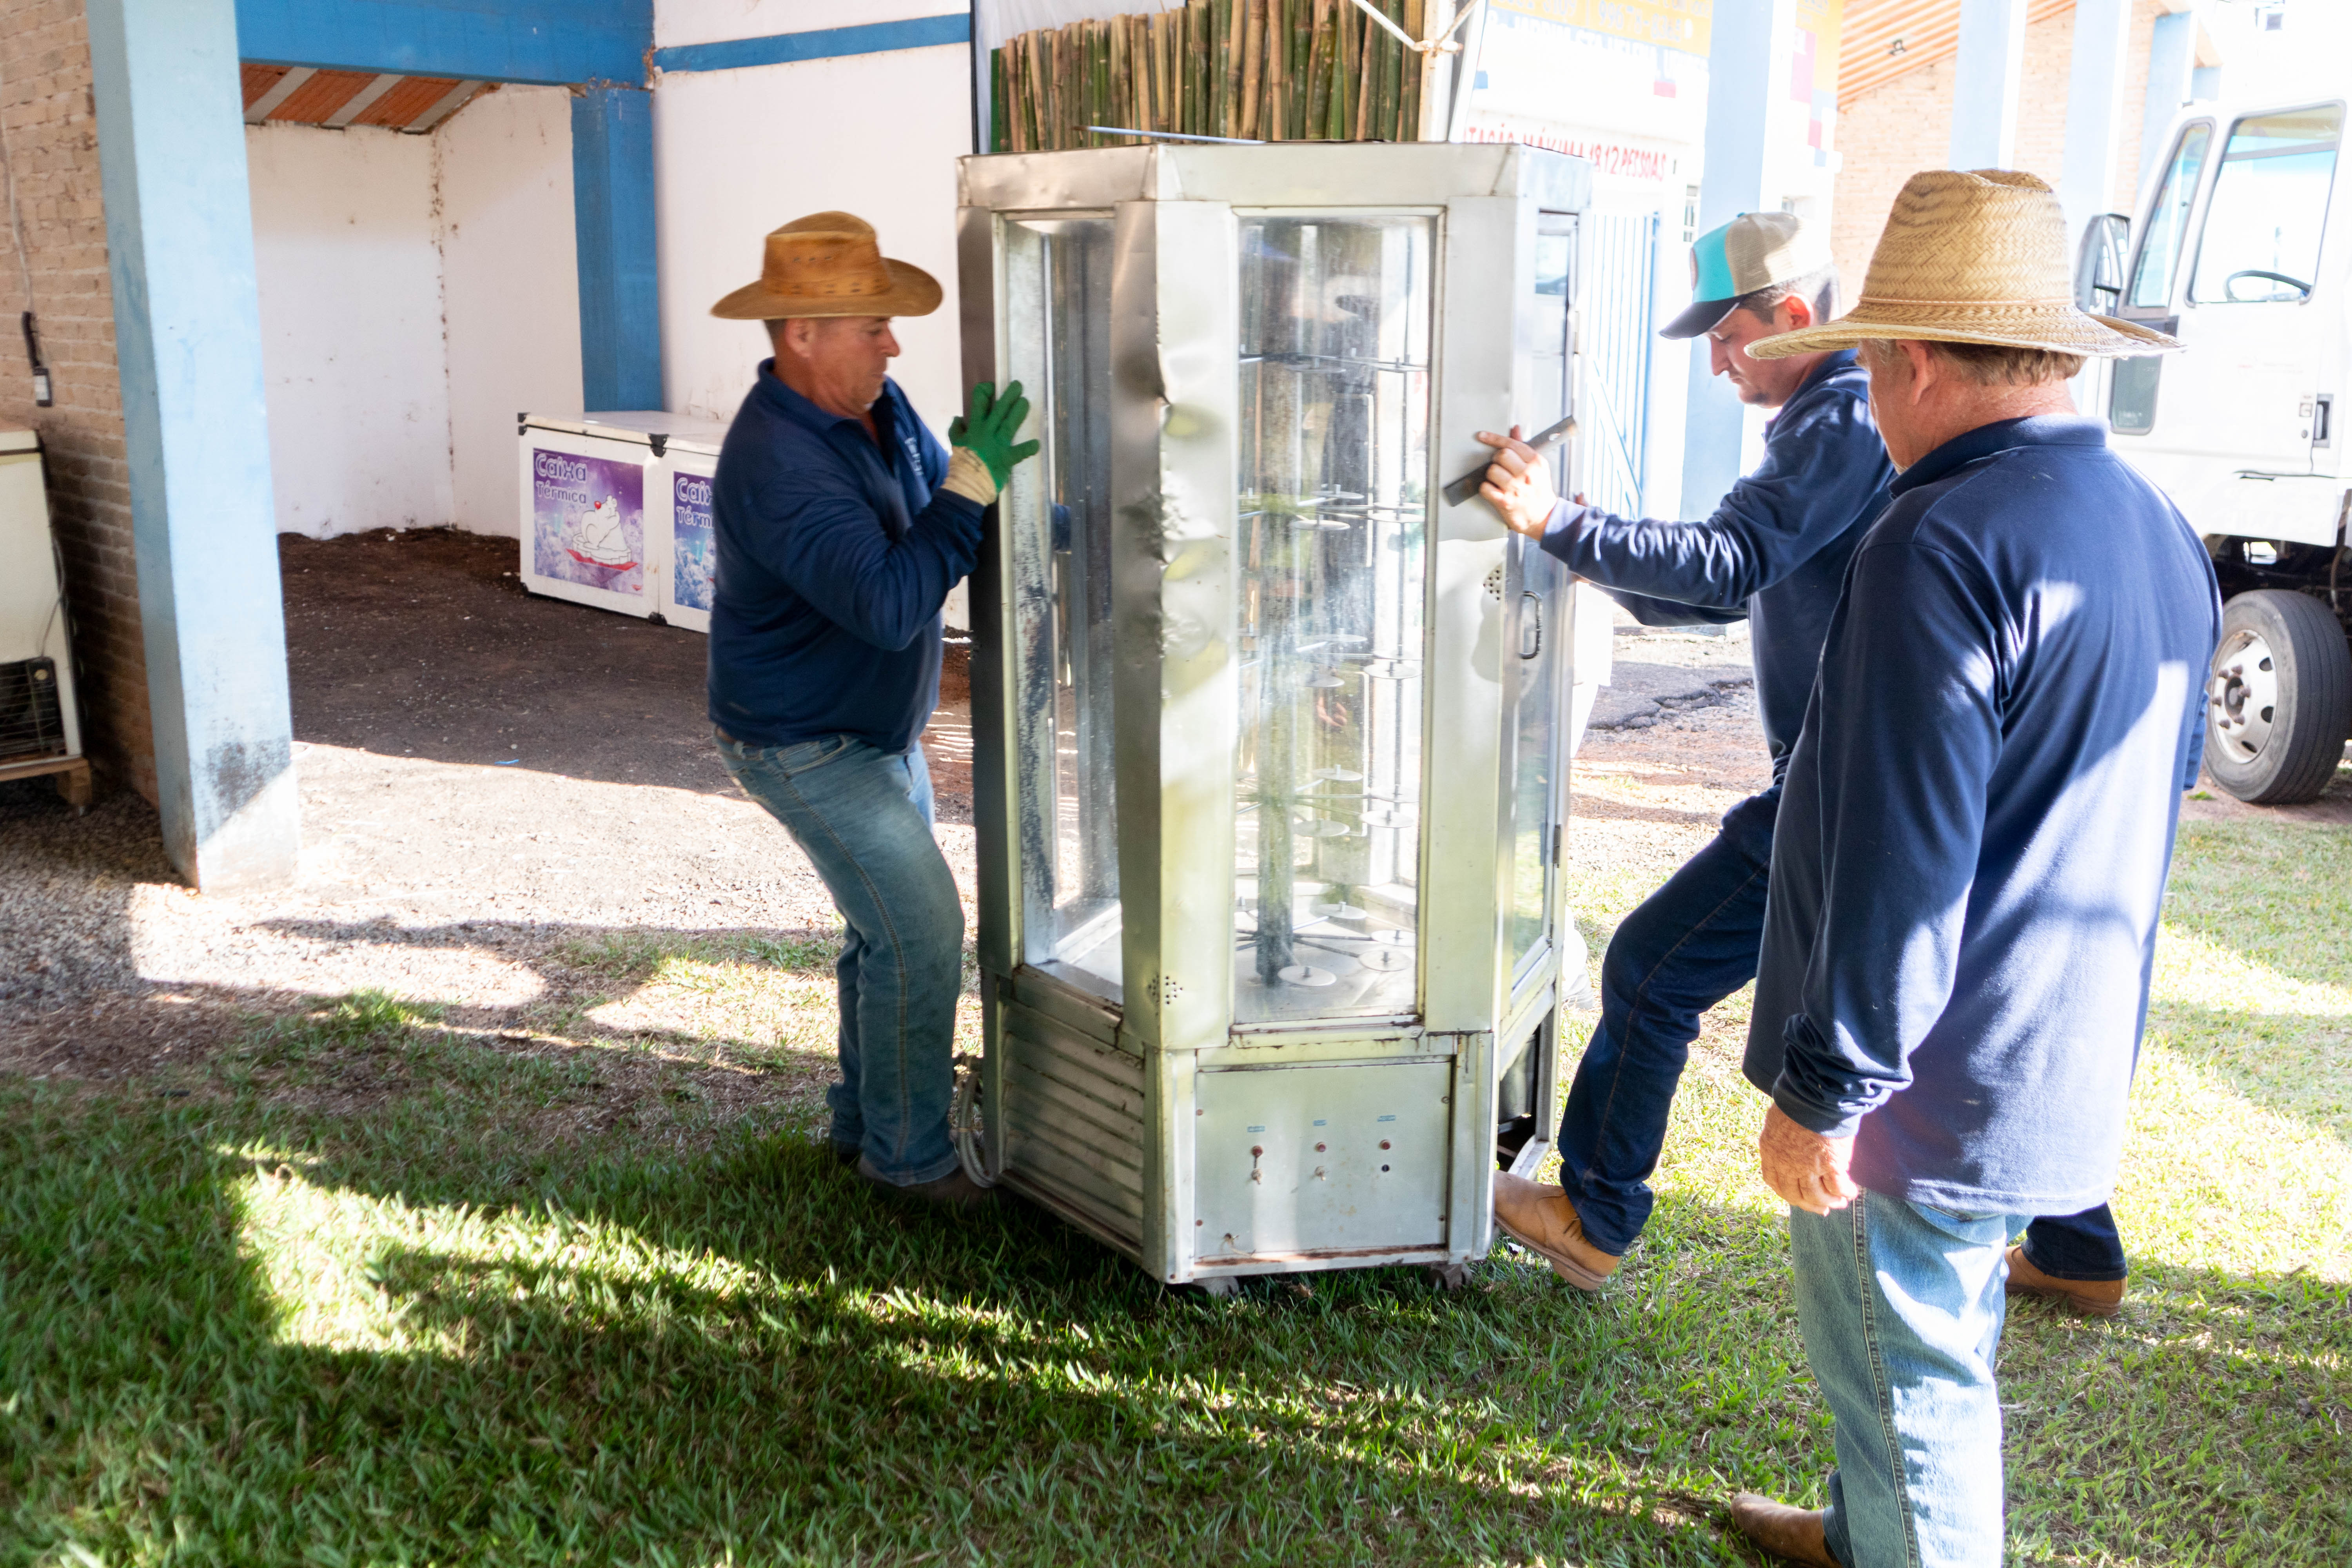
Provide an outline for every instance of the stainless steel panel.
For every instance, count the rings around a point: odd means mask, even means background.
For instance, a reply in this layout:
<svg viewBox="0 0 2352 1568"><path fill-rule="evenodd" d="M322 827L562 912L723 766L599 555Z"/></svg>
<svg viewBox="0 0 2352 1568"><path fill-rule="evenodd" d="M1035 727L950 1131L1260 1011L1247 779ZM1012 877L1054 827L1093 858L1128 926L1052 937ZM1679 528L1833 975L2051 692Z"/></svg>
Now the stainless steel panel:
<svg viewBox="0 0 2352 1568"><path fill-rule="evenodd" d="M973 652L970 663L973 744L972 784L977 856L977 952L982 971L1002 975L1013 968L1020 938L1014 801L1006 771L1011 721L1007 683L1005 537L992 507L985 516L982 545L968 587ZM996 268L996 219L985 207L965 206L958 214L958 249L963 374L968 384L998 380L998 343L1003 303Z"/></svg>
<svg viewBox="0 0 2352 1568"><path fill-rule="evenodd" d="M1196 1082L1196 1258L1204 1260L1376 1247L1436 1247L1446 1239L1445 1202L1449 1184L1451 1063L1321 1065L1277 1070L1202 1072Z"/></svg>
<svg viewBox="0 0 2352 1568"><path fill-rule="evenodd" d="M1135 1058L1070 1034L1043 1016L1014 1005L1001 1005L999 1092L992 1125L1000 1131L1000 1167L1020 1185L1049 1191L1133 1250L1141 1242L1148 1148L1144 1135L1144 1068Z"/></svg>
<svg viewBox="0 0 2352 1568"><path fill-rule="evenodd" d="M1051 1022L1096 1044L1124 1048L1131 1055L1137 1054L1131 1041L1122 1040L1118 1008L1034 969L1024 968L1005 981L1005 994L1010 1004L1041 1014Z"/></svg>

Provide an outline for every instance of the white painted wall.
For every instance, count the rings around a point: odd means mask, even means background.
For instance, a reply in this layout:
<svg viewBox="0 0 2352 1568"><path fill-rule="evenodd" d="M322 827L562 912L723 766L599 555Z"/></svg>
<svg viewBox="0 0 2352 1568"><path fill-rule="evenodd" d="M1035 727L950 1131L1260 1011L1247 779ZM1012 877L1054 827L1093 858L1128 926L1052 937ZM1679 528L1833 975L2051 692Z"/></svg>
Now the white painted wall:
<svg viewBox="0 0 2352 1568"><path fill-rule="evenodd" d="M518 533L513 417L521 409L579 410L582 393L568 92L561 88L509 87L481 97L429 135L283 124L247 130L276 504L279 531L321 537L372 529L456 525L481 533Z"/></svg>
<svg viewBox="0 0 2352 1568"><path fill-rule="evenodd" d="M961 405L954 253L955 160L970 151L969 52L962 45L720 71L665 73L654 96L665 381L673 411L730 420L768 348L758 323L717 321L707 313L715 300L758 277L765 233L800 216L833 208L853 212L877 226L886 254L925 268L940 281L946 299L939 311L896 326L904 354L892 369L927 422L940 433ZM656 38L666 46L938 14L939 0L664 0L656 11Z"/></svg>
<svg viewBox="0 0 2352 1568"><path fill-rule="evenodd" d="M447 521L452 510L448 392L444 356L439 253L435 241L431 139L371 129L338 132L292 124L248 127L247 142L274 491L279 531L320 537L377 527L430 526Z"/></svg>
<svg viewBox="0 0 2352 1568"><path fill-rule="evenodd" d="M504 535L520 532L515 416L520 411L579 411L583 393L569 92L562 87L509 86L479 98L433 132L447 331L446 372L453 507L449 520L470 531Z"/></svg>

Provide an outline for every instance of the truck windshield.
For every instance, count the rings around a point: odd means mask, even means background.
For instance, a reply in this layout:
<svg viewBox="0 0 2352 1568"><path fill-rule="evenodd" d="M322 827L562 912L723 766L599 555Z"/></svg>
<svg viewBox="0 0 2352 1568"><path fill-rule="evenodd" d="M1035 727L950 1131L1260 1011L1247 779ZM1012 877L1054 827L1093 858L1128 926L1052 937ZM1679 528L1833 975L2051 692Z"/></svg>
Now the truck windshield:
<svg viewBox="0 0 2352 1568"><path fill-rule="evenodd" d="M2199 303L2297 301L2309 296L2315 276L2344 110L2337 104L2241 119L2232 128L2216 180L2190 295Z"/></svg>
<svg viewBox="0 0 2352 1568"><path fill-rule="evenodd" d="M2176 269L2188 229L2188 215L2196 196L2211 135L2210 123L2200 121L2183 129L2149 216L2133 276L2129 302L2132 307L2161 309L2170 303Z"/></svg>

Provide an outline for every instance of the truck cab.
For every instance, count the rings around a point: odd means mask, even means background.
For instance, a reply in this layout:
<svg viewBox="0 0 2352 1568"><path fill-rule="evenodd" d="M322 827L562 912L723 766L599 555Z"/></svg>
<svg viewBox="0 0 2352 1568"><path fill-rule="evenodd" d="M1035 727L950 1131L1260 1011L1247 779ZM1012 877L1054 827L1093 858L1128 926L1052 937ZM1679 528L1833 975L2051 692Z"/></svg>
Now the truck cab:
<svg viewBox="0 0 2352 1568"><path fill-rule="evenodd" d="M2179 338L2186 353L2102 364L2085 374L2086 408L2105 411L2115 449L2168 492L2208 544L2225 602L2223 634L2209 677L2207 772L2229 795L2260 805L2314 799L2334 775L2352 726L2352 646L2347 639L2352 571L2340 571L2352 471L2345 464L2347 360L2352 358L2352 203L2332 202L2347 110L2343 99L2295 102L2193 105L2176 120L2135 215L2095 217L2084 231L2076 275L2083 308L2141 323Z"/></svg>

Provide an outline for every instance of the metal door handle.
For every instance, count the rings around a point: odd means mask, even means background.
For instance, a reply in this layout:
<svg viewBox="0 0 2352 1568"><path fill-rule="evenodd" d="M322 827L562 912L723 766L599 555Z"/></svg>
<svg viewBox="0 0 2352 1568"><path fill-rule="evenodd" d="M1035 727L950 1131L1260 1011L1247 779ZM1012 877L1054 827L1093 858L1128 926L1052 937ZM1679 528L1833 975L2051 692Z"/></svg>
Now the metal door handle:
<svg viewBox="0 0 2352 1568"><path fill-rule="evenodd" d="M1523 660L1531 660L1540 656L1543 637L1542 610L1543 602L1540 596L1532 591L1523 591L1523 616L1520 627L1520 657Z"/></svg>

